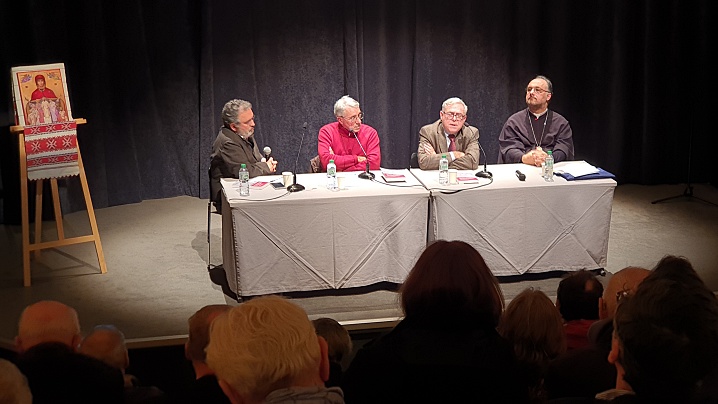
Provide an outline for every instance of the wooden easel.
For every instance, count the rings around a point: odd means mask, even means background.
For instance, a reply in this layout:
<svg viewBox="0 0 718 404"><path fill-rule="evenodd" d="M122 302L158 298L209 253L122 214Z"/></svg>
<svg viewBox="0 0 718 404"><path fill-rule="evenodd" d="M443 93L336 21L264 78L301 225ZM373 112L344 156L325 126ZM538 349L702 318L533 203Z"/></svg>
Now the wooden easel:
<svg viewBox="0 0 718 404"><path fill-rule="evenodd" d="M36 189L35 202L36 200L34 243L30 243L27 163L26 159L24 126L10 126L10 132L19 134L20 174L22 214L23 275L23 283L25 287L31 286L30 252L35 251L36 258L41 254L40 250L88 242L94 242L101 271L104 275L107 271L95 216L79 147L77 146L79 174L92 233L89 235L65 238L57 181L56 177L50 180L58 239L54 241L42 242L42 209L43 179L36 180ZM74 119L77 124L85 124L86 120L82 118Z"/></svg>

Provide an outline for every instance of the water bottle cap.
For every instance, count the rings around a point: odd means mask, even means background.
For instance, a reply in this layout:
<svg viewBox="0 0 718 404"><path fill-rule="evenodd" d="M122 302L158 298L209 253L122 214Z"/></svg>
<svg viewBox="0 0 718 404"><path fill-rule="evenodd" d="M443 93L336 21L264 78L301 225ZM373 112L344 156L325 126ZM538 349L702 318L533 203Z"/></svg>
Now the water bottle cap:
<svg viewBox="0 0 718 404"><path fill-rule="evenodd" d="M551 150L547 150L547 152L550 156L552 153L552 151Z"/></svg>
<svg viewBox="0 0 718 404"><path fill-rule="evenodd" d="M334 163L334 160L332 159L330 159L329 163Z"/></svg>
<svg viewBox="0 0 718 404"><path fill-rule="evenodd" d="M446 158L446 154L442 154L442 158Z"/></svg>
<svg viewBox="0 0 718 404"><path fill-rule="evenodd" d="M246 164L241 164L241 168L246 168Z"/></svg>

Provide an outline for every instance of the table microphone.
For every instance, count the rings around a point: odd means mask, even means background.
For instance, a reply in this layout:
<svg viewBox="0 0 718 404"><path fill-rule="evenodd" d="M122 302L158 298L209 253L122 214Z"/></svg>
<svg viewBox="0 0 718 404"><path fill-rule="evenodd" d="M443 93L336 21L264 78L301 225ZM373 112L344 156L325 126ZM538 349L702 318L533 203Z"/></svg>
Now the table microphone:
<svg viewBox="0 0 718 404"><path fill-rule="evenodd" d="M301 191L305 189L305 187L297 183L297 165L299 156L303 142L303 138L304 138L307 127L307 122L304 122L303 125L302 137L301 137L296 159L295 160L293 175L293 184L287 187L287 191L292 192L296 192ZM269 148L265 147L265 152Z"/></svg>
<svg viewBox="0 0 718 404"><path fill-rule="evenodd" d="M271 149L269 146L265 146L263 149L263 150L265 157L266 160L269 160L271 153L272 150Z"/></svg>
<svg viewBox="0 0 718 404"><path fill-rule="evenodd" d="M489 178L489 179L493 177L492 173L487 171L487 159L486 154L477 136L477 143L484 157L484 164L483 171L478 171L475 175L475 176L483 178ZM472 132L470 126L465 122L464 121L464 126L465 126Z"/></svg>
<svg viewBox="0 0 718 404"><path fill-rule="evenodd" d="M366 162L365 171L358 175L359 178L372 180L376 177L375 176L374 174L370 172L370 163L367 155L361 143L358 138L357 134L353 131L350 131L354 136L358 143L366 159L365 162Z"/></svg>
<svg viewBox="0 0 718 404"><path fill-rule="evenodd" d="M517 178L521 181L525 181L526 177L521 171L517 170L516 169L516 174Z"/></svg>

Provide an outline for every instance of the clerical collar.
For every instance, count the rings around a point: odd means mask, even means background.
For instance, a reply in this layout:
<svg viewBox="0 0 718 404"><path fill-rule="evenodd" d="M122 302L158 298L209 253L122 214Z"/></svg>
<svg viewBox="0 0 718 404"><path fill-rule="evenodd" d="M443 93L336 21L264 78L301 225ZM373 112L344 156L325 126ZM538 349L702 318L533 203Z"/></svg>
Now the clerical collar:
<svg viewBox="0 0 718 404"><path fill-rule="evenodd" d="M534 113L529 110L529 113L535 117L536 120L548 112L548 107L547 109L542 112L543 113L538 114Z"/></svg>

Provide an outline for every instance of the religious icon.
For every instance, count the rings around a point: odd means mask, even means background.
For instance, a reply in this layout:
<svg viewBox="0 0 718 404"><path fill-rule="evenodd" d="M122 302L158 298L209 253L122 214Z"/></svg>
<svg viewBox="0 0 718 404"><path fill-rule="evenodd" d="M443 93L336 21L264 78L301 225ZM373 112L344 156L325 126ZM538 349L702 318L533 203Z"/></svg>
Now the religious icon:
<svg viewBox="0 0 718 404"><path fill-rule="evenodd" d="M17 124L23 126L47 125L55 123L66 122L72 120L67 89L64 64L54 64L16 67L12 68L13 90Z"/></svg>

